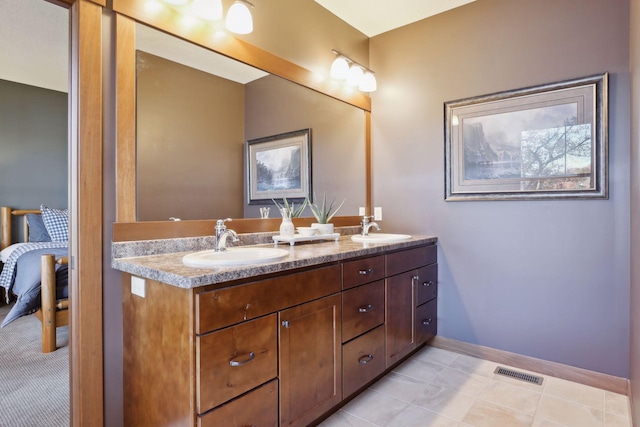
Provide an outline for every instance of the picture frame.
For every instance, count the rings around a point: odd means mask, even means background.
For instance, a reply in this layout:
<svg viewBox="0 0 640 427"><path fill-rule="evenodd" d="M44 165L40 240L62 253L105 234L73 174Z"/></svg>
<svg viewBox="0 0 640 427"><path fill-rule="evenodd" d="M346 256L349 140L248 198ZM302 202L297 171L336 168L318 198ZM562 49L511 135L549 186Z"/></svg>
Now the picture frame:
<svg viewBox="0 0 640 427"><path fill-rule="evenodd" d="M453 101L445 102L445 201L497 200L582 199L608 199L608 72L598 75Z"/></svg>
<svg viewBox="0 0 640 427"><path fill-rule="evenodd" d="M250 140L246 143L246 162L248 203L252 205L263 204L272 204L271 199L280 200L285 197L290 202L302 202L306 198L311 199L312 190L311 179L311 129L307 128L286 133Z"/></svg>

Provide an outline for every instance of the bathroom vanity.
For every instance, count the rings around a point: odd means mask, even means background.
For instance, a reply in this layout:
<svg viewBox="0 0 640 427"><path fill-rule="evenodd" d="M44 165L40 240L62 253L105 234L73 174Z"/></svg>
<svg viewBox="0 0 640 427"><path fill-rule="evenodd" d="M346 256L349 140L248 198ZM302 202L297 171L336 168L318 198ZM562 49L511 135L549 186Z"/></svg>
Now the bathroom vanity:
<svg viewBox="0 0 640 427"><path fill-rule="evenodd" d="M437 333L437 272L436 237L418 237L399 243L362 245L344 236L337 241L291 246L289 257L279 262L252 266L209 270L184 266L180 261L185 252L114 259L114 267L123 271L124 358L124 397L125 425L140 426L307 426L319 421L426 342Z"/></svg>

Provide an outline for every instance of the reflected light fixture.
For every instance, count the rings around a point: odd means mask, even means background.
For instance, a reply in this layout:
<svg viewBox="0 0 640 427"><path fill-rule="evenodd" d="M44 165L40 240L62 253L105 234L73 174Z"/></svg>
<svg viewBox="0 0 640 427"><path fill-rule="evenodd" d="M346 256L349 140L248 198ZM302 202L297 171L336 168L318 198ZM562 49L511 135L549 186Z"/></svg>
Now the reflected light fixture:
<svg viewBox="0 0 640 427"><path fill-rule="evenodd" d="M331 65L330 73L331 77L338 80L346 80L346 84L352 86L358 86L359 90L363 92L374 92L377 88L377 84L374 72L349 58L335 50L331 51L338 56Z"/></svg>
<svg viewBox="0 0 640 427"><path fill-rule="evenodd" d="M223 15L223 9L221 0L194 0L192 8L193 12L197 15L204 19L212 21L217 21L222 19Z"/></svg>
<svg viewBox="0 0 640 427"><path fill-rule="evenodd" d="M232 5L227 13L225 24L226 28L230 31L237 34L250 34L253 30L253 22L251 13L248 6L254 7L253 4L245 0L236 0Z"/></svg>
<svg viewBox="0 0 640 427"><path fill-rule="evenodd" d="M223 17L223 9L222 0L163 0L165 3L176 6L185 6L185 8L178 8L186 13L199 18L211 21L220 21ZM250 34L253 30L253 20L249 7L255 6L247 0L236 0L228 10L225 21L225 26L228 31L238 34ZM185 5L190 3L188 10Z"/></svg>

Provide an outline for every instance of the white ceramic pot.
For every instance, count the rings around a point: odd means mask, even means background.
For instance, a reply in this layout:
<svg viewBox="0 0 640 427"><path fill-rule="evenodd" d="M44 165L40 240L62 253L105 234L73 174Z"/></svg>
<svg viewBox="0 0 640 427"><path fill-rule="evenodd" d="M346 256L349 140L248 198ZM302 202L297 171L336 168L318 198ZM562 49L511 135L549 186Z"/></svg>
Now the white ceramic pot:
<svg viewBox="0 0 640 427"><path fill-rule="evenodd" d="M284 237L292 237L294 236L295 228L293 223L292 222L291 218L287 218L283 217L282 222L279 228L280 235Z"/></svg>
<svg viewBox="0 0 640 427"><path fill-rule="evenodd" d="M332 223L323 224L317 223L313 223L312 222L311 227L317 229L317 234L320 235L325 235L334 233L334 227Z"/></svg>

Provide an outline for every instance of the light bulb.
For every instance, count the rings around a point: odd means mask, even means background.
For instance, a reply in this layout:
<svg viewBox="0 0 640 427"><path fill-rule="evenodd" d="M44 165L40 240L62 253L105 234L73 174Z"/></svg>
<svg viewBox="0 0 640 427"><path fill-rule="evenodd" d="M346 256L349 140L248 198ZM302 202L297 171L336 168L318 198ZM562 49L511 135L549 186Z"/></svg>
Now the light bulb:
<svg viewBox="0 0 640 427"><path fill-rule="evenodd" d="M359 86L359 89L364 92L371 92L376 91L377 87L377 83L375 77L373 73L369 71L366 71Z"/></svg>
<svg viewBox="0 0 640 427"><path fill-rule="evenodd" d="M250 34L253 30L253 23L251 14L246 4L241 1L236 1L230 8L227 14L225 24L227 29L232 32L238 34Z"/></svg>
<svg viewBox="0 0 640 427"><path fill-rule="evenodd" d="M194 0L193 4L192 9L195 15L207 20L216 21L222 19L223 15L223 11L222 4L221 0Z"/></svg>
<svg viewBox="0 0 640 427"><path fill-rule="evenodd" d="M359 66L355 64L353 64L349 69L349 71L347 77L347 84L353 86L358 86L362 80L364 74L363 69Z"/></svg>
<svg viewBox="0 0 640 427"><path fill-rule="evenodd" d="M341 80L346 78L348 74L349 70L349 65L346 59L342 56L338 56L333 62L330 70L330 74L333 78Z"/></svg>
<svg viewBox="0 0 640 427"><path fill-rule="evenodd" d="M166 3L174 5L183 5L187 3L189 1L187 0L162 0Z"/></svg>

